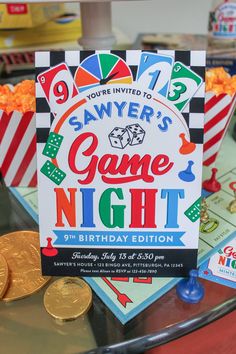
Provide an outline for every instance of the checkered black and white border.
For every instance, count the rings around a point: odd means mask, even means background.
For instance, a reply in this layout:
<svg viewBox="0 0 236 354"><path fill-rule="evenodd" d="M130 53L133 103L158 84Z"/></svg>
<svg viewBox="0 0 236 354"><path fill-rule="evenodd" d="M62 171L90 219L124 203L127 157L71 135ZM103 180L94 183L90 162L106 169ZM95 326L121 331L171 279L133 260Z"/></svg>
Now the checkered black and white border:
<svg viewBox="0 0 236 354"><path fill-rule="evenodd" d="M63 62L66 63L74 77L75 72L82 61L93 54L98 53L112 53L122 58L129 66L135 80L136 78L140 55L136 55L142 51L136 50L129 51L102 50L98 51L44 51L36 53L35 61L36 73L36 95L37 117L36 127L37 131L37 143L46 143L49 133L50 127L53 121L54 117L47 102L43 92L37 80L37 76L41 73ZM191 141L197 144L203 144L203 129L199 122L202 124L202 120L204 113L204 107L205 85L203 84L196 93L189 103L184 109L182 113L189 128ZM170 55L174 58L174 61L179 61L190 68L200 76L205 82L205 56L203 51L181 51L159 50L144 51L149 52Z"/></svg>

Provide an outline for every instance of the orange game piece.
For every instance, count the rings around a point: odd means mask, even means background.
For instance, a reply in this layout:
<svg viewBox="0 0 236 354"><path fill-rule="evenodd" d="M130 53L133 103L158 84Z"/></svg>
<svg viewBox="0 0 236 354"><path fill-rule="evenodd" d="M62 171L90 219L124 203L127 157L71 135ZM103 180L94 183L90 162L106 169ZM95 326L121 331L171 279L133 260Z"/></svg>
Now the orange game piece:
<svg viewBox="0 0 236 354"><path fill-rule="evenodd" d="M196 144L194 144L194 143L187 140L185 136L185 133L182 133L178 136L180 137L182 141L182 145L179 150L180 153L183 154L188 154L192 153L195 149L196 148Z"/></svg>

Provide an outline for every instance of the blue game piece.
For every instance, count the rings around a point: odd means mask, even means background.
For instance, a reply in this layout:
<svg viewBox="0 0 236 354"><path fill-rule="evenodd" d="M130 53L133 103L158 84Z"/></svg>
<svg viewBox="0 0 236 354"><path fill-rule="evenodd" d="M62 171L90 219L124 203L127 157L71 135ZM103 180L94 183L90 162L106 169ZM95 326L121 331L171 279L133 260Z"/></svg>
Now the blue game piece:
<svg viewBox="0 0 236 354"><path fill-rule="evenodd" d="M201 301L203 299L204 295L204 288L202 284L197 280L198 275L198 271L194 269L192 269L189 274L190 278L188 279L184 279L179 282L176 287L176 291L179 298L180 299L185 302L190 303L197 303Z"/></svg>
<svg viewBox="0 0 236 354"><path fill-rule="evenodd" d="M188 165L186 169L182 171L180 171L178 175L180 179L186 182L190 182L195 180L195 176L192 172L192 167L194 163L191 159L189 162L188 160Z"/></svg>

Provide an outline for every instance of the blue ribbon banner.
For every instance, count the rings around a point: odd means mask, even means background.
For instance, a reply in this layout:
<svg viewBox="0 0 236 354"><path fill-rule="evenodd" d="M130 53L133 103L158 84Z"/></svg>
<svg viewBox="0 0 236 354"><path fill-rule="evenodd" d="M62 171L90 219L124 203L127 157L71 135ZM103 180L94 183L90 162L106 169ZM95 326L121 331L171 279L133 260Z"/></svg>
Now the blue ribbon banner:
<svg viewBox="0 0 236 354"><path fill-rule="evenodd" d="M86 246L109 246L116 247L129 246L133 247L138 246L140 247L145 246L151 247L164 246L184 246L183 241L182 243L181 238L186 232L176 232L172 231L164 232L122 232L112 231L94 231L60 230L53 230L57 238L53 245L63 245Z"/></svg>

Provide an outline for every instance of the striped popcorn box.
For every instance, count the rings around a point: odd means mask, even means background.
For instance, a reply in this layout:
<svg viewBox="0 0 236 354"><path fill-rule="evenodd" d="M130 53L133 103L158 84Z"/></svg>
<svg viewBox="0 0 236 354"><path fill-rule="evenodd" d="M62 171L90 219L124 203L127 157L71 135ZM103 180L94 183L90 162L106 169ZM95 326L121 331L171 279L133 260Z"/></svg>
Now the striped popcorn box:
<svg viewBox="0 0 236 354"><path fill-rule="evenodd" d="M203 159L203 165L208 166L214 163L216 159L222 142L227 129L236 107L236 93L232 96L223 93L216 96L214 92L206 92L205 103L205 113L204 136Z"/></svg>
<svg viewBox="0 0 236 354"><path fill-rule="evenodd" d="M22 113L15 111L8 113L0 110L0 171L4 179L6 186L36 187L37 183L36 166L36 121L34 112L30 112Z"/></svg>

